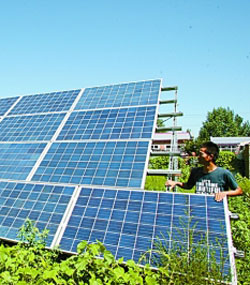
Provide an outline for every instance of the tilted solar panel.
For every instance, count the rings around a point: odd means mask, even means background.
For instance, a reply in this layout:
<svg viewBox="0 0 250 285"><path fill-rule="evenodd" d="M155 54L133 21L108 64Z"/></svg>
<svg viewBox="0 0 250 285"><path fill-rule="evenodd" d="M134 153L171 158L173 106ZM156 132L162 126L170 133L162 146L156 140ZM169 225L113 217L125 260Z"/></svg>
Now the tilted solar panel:
<svg viewBox="0 0 250 285"><path fill-rule="evenodd" d="M0 99L0 116L4 115L16 101L17 101L19 97L14 97L10 98L6 98Z"/></svg>
<svg viewBox="0 0 250 285"><path fill-rule="evenodd" d="M78 90L64 91L60 92L56 92L40 94L24 96L21 99L11 111L10 113L11 115L15 114L29 114L38 113L53 112L68 111L72 105L80 91L80 89Z"/></svg>
<svg viewBox="0 0 250 285"><path fill-rule="evenodd" d="M21 116L7 117L3 119L0 123L0 141L49 141L55 133L59 126L65 116L65 113L54 113L50 114L27 116Z"/></svg>
<svg viewBox="0 0 250 285"><path fill-rule="evenodd" d="M0 100L0 181L0 238L16 241L16 233L26 218L30 218L40 230L45 228L50 230L48 246L60 245L63 251L75 254L77 245L82 239L92 243L99 239L114 254L115 258L124 257L124 261L133 258L136 262L147 249L153 249L156 242L161 240L169 250L182 245L184 249L190 245L189 234L192 230L194 244L200 243L209 249L209 255L213 249L219 261L220 255L218 241L222 244L226 273L233 265L230 230L225 201L217 204L211 196L143 191L152 135L156 124L161 83L159 79L68 91L31 95ZM151 255L151 265L155 266Z"/></svg>
<svg viewBox="0 0 250 285"><path fill-rule="evenodd" d="M156 106L151 106L149 107L139 107L112 109L106 109L90 111L73 112L67 121L62 130L56 140L76 140L99 139L123 139L146 138L150 139L152 136L156 112Z"/></svg>
<svg viewBox="0 0 250 285"><path fill-rule="evenodd" d="M8 179L21 180L25 180L28 176L33 167L40 156L46 145L45 143L0 143L0 178Z"/></svg>
<svg viewBox="0 0 250 285"><path fill-rule="evenodd" d="M40 164L31 181L55 182L94 185L99 185L129 187L138 188L142 187L143 178L145 173L145 164L147 157L149 142L145 141L95 141L90 142L63 142L53 143L46 155Z"/></svg>
<svg viewBox="0 0 250 285"><path fill-rule="evenodd" d="M83 93L78 103L75 108L75 110L88 109L105 108L126 106L147 105L154 105L158 104L161 80L150 80L148 81L144 81L114 85L111 85L102 87L86 88Z"/></svg>
<svg viewBox="0 0 250 285"><path fill-rule="evenodd" d="M219 262L222 247L225 260L224 268L225 273L230 272L230 253L231 249L228 240L230 236L228 232L227 221L227 214L225 210L225 201L219 203L215 201L213 196L159 192L124 190L96 188L90 188L81 188L78 198L72 212L64 233L60 242L60 248L65 251L74 253L76 252L78 243L83 240L93 243L97 240L103 242L106 247L117 259L123 256L125 260L131 259L138 261L141 255L147 251L154 249L156 243L160 241L165 245L166 249L171 249L181 246L188 249L190 245L190 233L193 233L193 246L200 244L206 246L211 254L213 250Z"/></svg>
<svg viewBox="0 0 250 285"><path fill-rule="evenodd" d="M27 218L35 222L35 226L41 231L45 229L49 230L48 237L46 241L49 248L53 240L74 191L74 187L58 185L51 185L28 183L0 181L0 238L2 238L14 241L18 241L18 231Z"/></svg>

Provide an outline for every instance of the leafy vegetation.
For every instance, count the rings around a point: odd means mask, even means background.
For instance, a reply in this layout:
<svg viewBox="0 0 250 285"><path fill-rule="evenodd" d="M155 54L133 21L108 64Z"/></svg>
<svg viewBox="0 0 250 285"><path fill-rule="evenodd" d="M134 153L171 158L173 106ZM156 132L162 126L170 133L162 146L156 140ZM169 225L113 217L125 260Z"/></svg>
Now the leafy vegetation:
<svg viewBox="0 0 250 285"><path fill-rule="evenodd" d="M218 266L211 258L208 264L207 253L201 247L197 247L195 251L188 251L172 250L170 254L162 245L154 250L156 254L158 250L159 262L159 270L155 271L147 263L143 268L131 260L125 263L122 258L117 261L111 253L99 242L92 244L88 244L85 240L78 245L78 254L64 259L60 258L59 250L46 250L45 246L46 232L39 233L38 229L34 227L31 221L27 220L21 229L19 237L22 241L14 246L0 245L0 284L33 284L90 284L94 285L103 284L206 284L218 284L228 276L221 276L221 271Z"/></svg>
<svg viewBox="0 0 250 285"><path fill-rule="evenodd" d="M217 284L228 277L223 274L223 262L218 266L212 254L208 262L206 249L200 245L196 247L191 247L186 251L179 248L169 251L162 240L155 244L155 249L150 253L155 257L154 264L159 267L157 271L153 270L147 263L143 268L131 260L124 264L123 259L117 260L101 243L89 244L84 241L78 245L78 255L61 258L59 249L48 250L44 247L48 232L44 231L41 234L31 221L26 221L19 233L20 242L14 246L10 246L3 243L0 246L0 284L70 284L183 284ZM239 219L231 221L232 234L234 246L238 249L245 252L245 257L241 259L236 259L238 284L250 284L249 270L250 258L249 254L250 242L250 212L249 208L250 196L250 180L237 174L237 181L245 193L241 196L229 198L229 210L239 215ZM234 155L229 152L222 152L217 163L233 171L238 171L234 163ZM148 189L155 190L165 190L165 177L147 177ZM167 158L160 157L149 160L152 168L167 168L168 162ZM192 165L187 165L184 159L179 159L179 165L182 170L182 175L179 179L185 182L189 174ZM145 262L148 252L141 261ZM188 240L192 240L191 235Z"/></svg>
<svg viewBox="0 0 250 285"><path fill-rule="evenodd" d="M208 112L207 119L203 124L199 132L198 141L209 141L211 136L217 137L244 136L250 136L250 126L249 121L243 122L243 118L236 114L236 116L233 111L228 108L218 107L220 108L214 108L212 112Z"/></svg>
<svg viewBox="0 0 250 285"><path fill-rule="evenodd" d="M233 241L234 246L239 250L245 253L245 258L237 258L236 261L238 280L238 284L250 284L249 268L250 260L249 247L250 249L250 212L249 208L250 202L250 180L238 174L236 176L238 182L240 186L243 190L243 195L229 198L229 209L230 211L239 215L239 220L231 220L231 226ZM235 173L239 173L240 170L238 166L237 160L235 154L229 151L221 151L217 163L218 166L226 168ZM166 177L153 177L149 176L151 177L147 177L146 184L146 189L151 190L164 190L165 186ZM182 171L182 175L178 179L183 182L187 181L188 175L189 177L191 167L196 165L186 165L185 160L179 158L179 166ZM166 158L158 157L156 158L151 158L150 163L150 167L158 169L166 169L168 164L168 160ZM187 190L184 190L178 187L177 190L179 192L187 192Z"/></svg>
<svg viewBox="0 0 250 285"><path fill-rule="evenodd" d="M237 213L240 219L235 220L231 220L231 227L234 247L244 252L245 256L244 258L240 258L236 259L236 265L239 284L250 284L249 268L250 260L249 247L250 249L250 211L249 207L250 203L250 180L242 177L238 174L237 179L240 186L243 190L243 195L239 196L233 197L229 200L229 210L233 213Z"/></svg>

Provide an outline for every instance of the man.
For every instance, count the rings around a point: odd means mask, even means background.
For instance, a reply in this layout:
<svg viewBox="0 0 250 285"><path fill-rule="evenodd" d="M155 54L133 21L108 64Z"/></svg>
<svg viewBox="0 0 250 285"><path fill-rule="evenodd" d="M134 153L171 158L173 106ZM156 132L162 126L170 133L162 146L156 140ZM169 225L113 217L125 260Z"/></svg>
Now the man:
<svg viewBox="0 0 250 285"><path fill-rule="evenodd" d="M231 172L227 170L220 167L217 167L215 162L219 155L219 147L212 142L208 142L201 145L198 159L199 163L203 165L202 167L193 168L189 177L188 182L185 183L176 181L168 180L165 185L171 189L176 186L178 186L184 189L191 189L196 184L196 193L215 194L215 200L220 201L226 196L230 196L239 195L243 193L241 188L238 185L236 181Z"/></svg>

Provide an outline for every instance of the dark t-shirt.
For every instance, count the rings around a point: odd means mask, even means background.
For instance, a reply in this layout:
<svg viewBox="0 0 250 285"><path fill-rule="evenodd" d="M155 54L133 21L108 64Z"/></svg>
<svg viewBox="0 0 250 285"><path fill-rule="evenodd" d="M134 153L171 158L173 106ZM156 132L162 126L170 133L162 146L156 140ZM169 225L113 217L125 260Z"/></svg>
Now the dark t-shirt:
<svg viewBox="0 0 250 285"><path fill-rule="evenodd" d="M199 168L193 168L191 172L190 176L185 188L189 189L193 187L194 186L196 186L196 193L205 194L203 193L209 194L216 193L227 190L231 189L234 190L238 187L238 185L230 171L220 167L218 167L213 171L208 173L204 173L202 167L197 167Z"/></svg>

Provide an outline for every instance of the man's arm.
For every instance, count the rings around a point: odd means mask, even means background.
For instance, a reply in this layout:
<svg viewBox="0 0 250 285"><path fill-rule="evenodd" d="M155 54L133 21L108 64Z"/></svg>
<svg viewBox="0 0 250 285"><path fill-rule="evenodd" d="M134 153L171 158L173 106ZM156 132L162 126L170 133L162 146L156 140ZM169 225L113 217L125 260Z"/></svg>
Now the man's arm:
<svg viewBox="0 0 250 285"><path fill-rule="evenodd" d="M232 190L220 192L215 194L215 200L219 202L219 201L223 200L224 197L229 196L233 196L240 195L244 192L242 190L239 186L234 190Z"/></svg>
<svg viewBox="0 0 250 285"><path fill-rule="evenodd" d="M185 183L177 181L167 180L165 184L166 187L170 187L170 191L171 190L176 186L178 186L184 189L191 189L192 187L191 188L187 186L187 183Z"/></svg>
<svg viewBox="0 0 250 285"><path fill-rule="evenodd" d="M184 189L190 189L194 186L196 181L195 182L194 174L196 170L194 169L192 169L189 177L187 182L186 183L177 181L167 180L165 184L166 187L170 187L170 191L171 190L176 186L178 186Z"/></svg>

